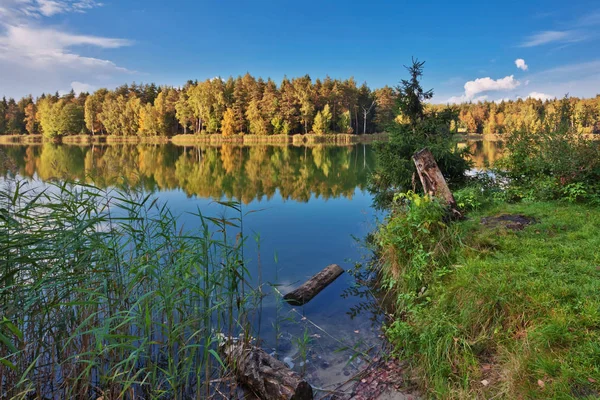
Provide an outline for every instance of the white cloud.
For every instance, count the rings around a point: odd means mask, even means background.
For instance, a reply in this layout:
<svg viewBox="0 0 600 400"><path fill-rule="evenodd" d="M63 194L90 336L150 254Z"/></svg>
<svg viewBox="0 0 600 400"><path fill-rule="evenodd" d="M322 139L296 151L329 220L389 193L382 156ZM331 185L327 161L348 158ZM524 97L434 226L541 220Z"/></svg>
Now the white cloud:
<svg viewBox="0 0 600 400"><path fill-rule="evenodd" d="M488 95L479 95L479 93L501 91L509 91L513 90L519 86L521 82L515 79L513 74L500 79L495 80L488 77L475 79L475 80L466 82L464 85L465 94L458 96L453 96L447 99L445 103L456 104L470 102L476 102L485 101L488 99Z"/></svg>
<svg viewBox="0 0 600 400"><path fill-rule="evenodd" d="M63 28L45 26L45 17L63 13L79 13L103 5L93 0L0 0L0 72L0 88L4 91L0 95L21 96L29 93L54 92L58 88L73 87L71 83L89 82L90 85L103 86L117 75L132 72L107 59L88 56L82 53L86 48L115 49L132 45L130 40L73 33Z"/></svg>
<svg viewBox="0 0 600 400"><path fill-rule="evenodd" d="M90 9L102 6L103 4L94 0L1 0L0 11L0 15L10 15L13 19L50 17L59 14L74 12L84 12Z"/></svg>
<svg viewBox="0 0 600 400"><path fill-rule="evenodd" d="M480 93L490 91L506 91L514 89L521 84L516 78L515 80L513 74L500 79L494 80L489 77L474 79L476 80L466 82L464 86L465 92L465 96L469 99Z"/></svg>
<svg viewBox="0 0 600 400"><path fill-rule="evenodd" d="M545 101L554 99L556 97L551 95L539 92L532 92L526 97L529 98Z"/></svg>
<svg viewBox="0 0 600 400"><path fill-rule="evenodd" d="M528 66L525 61L525 60L520 58L515 60L515 64L517 68L523 70L523 71L527 71L528 70Z"/></svg>
<svg viewBox="0 0 600 400"><path fill-rule="evenodd" d="M74 91L77 94L85 92L89 93L93 92L96 88L95 86L85 83L75 81L71 83L71 87Z"/></svg>
<svg viewBox="0 0 600 400"><path fill-rule="evenodd" d="M128 40L71 34L50 28L38 28L30 26L21 25L19 26L7 26L5 35L0 36L0 60L4 60L12 63L19 64L27 68L69 68L94 67L122 72L127 72L124 68L118 67L111 61L79 55L72 51L73 47L84 45L88 45L103 48L116 48L131 45Z"/></svg>
<svg viewBox="0 0 600 400"><path fill-rule="evenodd" d="M585 36L582 32L571 30L564 31L545 31L529 36L519 47L533 47L547 44L556 42L559 43L571 43L580 41L585 40Z"/></svg>
<svg viewBox="0 0 600 400"><path fill-rule="evenodd" d="M480 96L473 98L469 98L465 95L460 95L462 96L453 96L448 99L447 99L445 103L450 104L457 104L469 102L477 103L478 102L483 102L487 100L489 96L485 95Z"/></svg>
<svg viewBox="0 0 600 400"><path fill-rule="evenodd" d="M579 63L567 64L539 71L535 73L528 75L528 80L518 85L513 89L508 91L506 98L499 98L493 101L499 102L503 100L507 101L511 99L532 97L543 100L555 98L555 96L560 98L566 94L576 97L594 98L597 95L600 84L600 59ZM452 93L449 93L444 95L439 95L433 101L433 103L459 103L473 101L477 101L477 98L472 97L470 98L465 94L448 98Z"/></svg>

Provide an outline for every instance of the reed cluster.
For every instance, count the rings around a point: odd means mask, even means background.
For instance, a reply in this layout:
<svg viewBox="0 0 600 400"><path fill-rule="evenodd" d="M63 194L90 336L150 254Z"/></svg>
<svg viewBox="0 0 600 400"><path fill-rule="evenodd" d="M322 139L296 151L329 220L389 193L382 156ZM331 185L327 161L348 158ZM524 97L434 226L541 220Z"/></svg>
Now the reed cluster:
<svg viewBox="0 0 600 400"><path fill-rule="evenodd" d="M163 399L206 398L230 385L224 383L225 368L217 350L218 337L248 332L256 299L255 292L248 288L248 273L243 257L243 236L241 218L208 218L199 212L191 217L198 220L196 229L181 226L174 214L149 196L125 190L104 191L93 186L69 184L51 185L42 190L30 189L24 182L12 181L0 189L0 399L61 398L87 399L92 398L115 399L154 398ZM227 202L225 206L241 213L237 204Z"/></svg>

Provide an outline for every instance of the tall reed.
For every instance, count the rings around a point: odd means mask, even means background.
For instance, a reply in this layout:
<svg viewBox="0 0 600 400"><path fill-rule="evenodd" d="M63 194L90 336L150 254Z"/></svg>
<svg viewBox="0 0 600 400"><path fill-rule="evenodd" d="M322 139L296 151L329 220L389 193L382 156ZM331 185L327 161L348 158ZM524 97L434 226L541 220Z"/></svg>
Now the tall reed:
<svg viewBox="0 0 600 400"><path fill-rule="evenodd" d="M216 347L220 334L231 335L249 331L254 291L247 288L248 274L242 253L244 237L239 218L207 218L199 212L195 215L199 228L192 230L181 226L171 211L148 196L125 190L106 192L93 186L69 184L51 185L42 191L30 189L21 181L12 181L0 189L0 399L75 398L131 399L138 398L169 399L206 398L229 387L223 379L226 371ZM241 214L238 204L227 202L226 206Z"/></svg>

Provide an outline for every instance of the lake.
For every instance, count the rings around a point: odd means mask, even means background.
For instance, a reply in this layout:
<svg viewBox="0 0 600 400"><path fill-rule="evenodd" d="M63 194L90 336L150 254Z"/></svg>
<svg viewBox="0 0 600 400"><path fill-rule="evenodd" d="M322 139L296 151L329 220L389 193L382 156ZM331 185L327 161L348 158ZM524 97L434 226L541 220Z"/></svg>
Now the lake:
<svg viewBox="0 0 600 400"><path fill-rule="evenodd" d="M3 181L13 177L30 181L31 187L42 186L44 182L70 180L93 182L100 187L110 187L118 183L149 193L165 203L187 228L193 229L198 219L188 217L199 210L207 216L236 216L217 201L238 200L242 207L244 233L248 238L246 256L255 285L262 283L275 285L284 293L297 286L329 264L337 263L347 270L370 256L359 241L376 227L380 215L371 207L372 199L366 188L375 160L371 145L297 147L260 145L243 147L234 145L208 146L141 145L99 145L83 146L47 144L0 146L0 171ZM354 358L356 352L367 352L380 347L380 324L372 323L372 313L360 313L351 319L350 310L362 304L363 299L341 294L356 283L350 274L344 274L304 307L292 307L280 303L267 285L264 290L270 294L262 302L262 312L255 328L266 350L275 351L294 368L305 370L316 387L329 388L347 380L361 368L361 357ZM463 144L472 148L475 166L481 168L497 159L503 150L500 142L474 142ZM305 333L310 335L309 363L303 364L296 339ZM282 340L275 341L276 325L282 333Z"/></svg>

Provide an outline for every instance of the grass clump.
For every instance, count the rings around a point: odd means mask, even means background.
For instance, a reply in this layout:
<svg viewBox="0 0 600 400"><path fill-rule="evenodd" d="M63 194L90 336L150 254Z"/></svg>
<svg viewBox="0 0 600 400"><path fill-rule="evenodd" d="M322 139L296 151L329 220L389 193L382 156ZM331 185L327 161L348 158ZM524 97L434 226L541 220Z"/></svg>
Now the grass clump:
<svg viewBox="0 0 600 400"><path fill-rule="evenodd" d="M208 397L212 392L211 380L225 376L223 362L215 349L220 334L235 334L248 331L253 292L247 289L247 272L242 255L243 235L237 226L238 220L214 219L197 214L199 229L185 230L169 210L148 197L125 191L106 192L91 186L61 184L37 193L20 182L13 182L0 191L0 388L3 398L79 398L132 399L136 398L173 399ZM238 210L235 204L227 205Z"/></svg>

